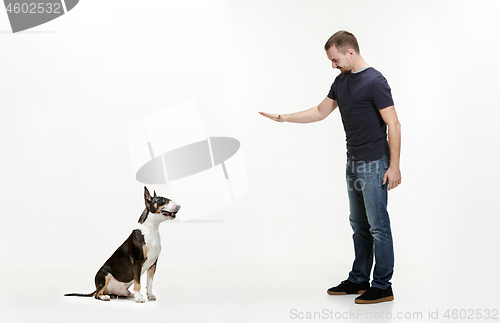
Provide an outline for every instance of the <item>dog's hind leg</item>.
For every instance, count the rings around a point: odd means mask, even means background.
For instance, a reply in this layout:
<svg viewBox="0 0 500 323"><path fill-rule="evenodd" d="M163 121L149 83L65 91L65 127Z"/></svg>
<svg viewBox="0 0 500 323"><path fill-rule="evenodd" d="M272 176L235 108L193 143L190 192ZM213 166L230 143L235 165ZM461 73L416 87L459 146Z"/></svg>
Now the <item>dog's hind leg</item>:
<svg viewBox="0 0 500 323"><path fill-rule="evenodd" d="M102 268L101 268L97 274L96 273L95 282L97 292L95 294L95 298L98 299L105 301L109 301L110 299L110 295L106 295L106 288L109 283L111 276L111 274Z"/></svg>

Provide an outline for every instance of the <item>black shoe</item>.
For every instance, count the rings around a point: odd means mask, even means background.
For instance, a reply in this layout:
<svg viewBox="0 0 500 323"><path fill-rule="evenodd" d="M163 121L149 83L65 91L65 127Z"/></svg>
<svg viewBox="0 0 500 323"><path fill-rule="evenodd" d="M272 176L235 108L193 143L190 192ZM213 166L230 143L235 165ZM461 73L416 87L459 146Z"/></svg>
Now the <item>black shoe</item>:
<svg viewBox="0 0 500 323"><path fill-rule="evenodd" d="M348 280L346 280L341 282L338 286L328 289L327 293L330 295L337 295L358 294L363 294L370 286L369 282L355 283Z"/></svg>
<svg viewBox="0 0 500 323"><path fill-rule="evenodd" d="M371 287L365 291L363 294L355 299L355 303L358 304L373 304L390 301L394 300L394 296L392 290L392 288L390 287L386 289L382 289L375 287Z"/></svg>

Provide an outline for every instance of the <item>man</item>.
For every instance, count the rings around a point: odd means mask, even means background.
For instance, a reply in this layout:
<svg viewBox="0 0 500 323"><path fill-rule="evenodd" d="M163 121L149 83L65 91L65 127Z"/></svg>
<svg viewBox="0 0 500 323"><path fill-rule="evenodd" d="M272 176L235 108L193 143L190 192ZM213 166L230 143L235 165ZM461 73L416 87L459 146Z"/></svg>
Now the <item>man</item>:
<svg viewBox="0 0 500 323"><path fill-rule="evenodd" d="M347 157L346 176L350 209L349 219L353 230L353 238L355 253L354 263L347 279L337 286L327 290L329 295L362 294L354 300L359 304L371 304L394 300L390 279L393 273L394 261L393 243L387 206L387 191L396 188L401 182L401 175L399 167L401 132L389 85L380 72L369 66L360 54L358 43L354 35L346 31L339 31L329 38L325 46L326 53L334 69L339 69L341 74L337 76L326 98L317 106L307 110L291 114L274 114L259 112L264 116L278 122L308 123L324 120L338 105L346 134L347 148ZM371 286L369 282L373 261L375 256L375 264Z"/></svg>

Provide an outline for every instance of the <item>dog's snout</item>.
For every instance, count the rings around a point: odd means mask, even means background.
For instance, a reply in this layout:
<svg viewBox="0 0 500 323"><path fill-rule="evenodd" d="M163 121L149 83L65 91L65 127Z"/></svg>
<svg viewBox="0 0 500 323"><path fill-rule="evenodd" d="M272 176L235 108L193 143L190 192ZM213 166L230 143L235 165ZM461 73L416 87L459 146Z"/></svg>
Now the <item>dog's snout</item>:
<svg viewBox="0 0 500 323"><path fill-rule="evenodd" d="M176 211L177 213L180 209L181 208L180 205L177 205L176 207Z"/></svg>

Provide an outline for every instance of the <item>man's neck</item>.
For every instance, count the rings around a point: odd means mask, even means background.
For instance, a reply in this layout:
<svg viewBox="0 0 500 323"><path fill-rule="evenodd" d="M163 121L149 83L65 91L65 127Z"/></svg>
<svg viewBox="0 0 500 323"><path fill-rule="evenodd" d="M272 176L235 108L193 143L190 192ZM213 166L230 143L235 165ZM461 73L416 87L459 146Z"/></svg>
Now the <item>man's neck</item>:
<svg viewBox="0 0 500 323"><path fill-rule="evenodd" d="M354 73L366 68L370 66L361 56L358 56L357 60L354 63L352 71Z"/></svg>

